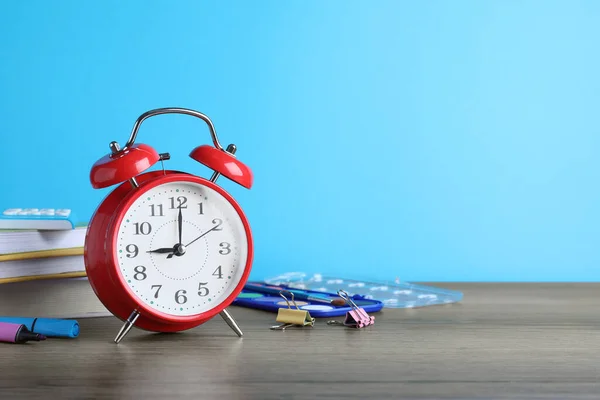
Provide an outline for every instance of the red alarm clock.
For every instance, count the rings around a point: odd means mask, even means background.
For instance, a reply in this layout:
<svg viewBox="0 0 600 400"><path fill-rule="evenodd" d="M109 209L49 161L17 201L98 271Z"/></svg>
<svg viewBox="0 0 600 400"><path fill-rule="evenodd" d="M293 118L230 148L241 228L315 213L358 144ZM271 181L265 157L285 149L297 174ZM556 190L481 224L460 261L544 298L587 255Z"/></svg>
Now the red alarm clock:
<svg viewBox="0 0 600 400"><path fill-rule="evenodd" d="M110 143L111 153L98 160L91 169L90 176L92 187L103 188L119 184L98 206L89 224L85 240L84 257L88 280L98 298L109 311L125 323L114 340L118 344L133 327L155 332L176 332L193 328L220 314L234 331L241 337L243 333L226 309L243 288L249 276L253 258L253 239L248 221L237 200L215 183L220 174L247 188L251 188L253 179L251 170L234 156L236 148L232 143L225 150L219 142L212 122L206 115L193 110L181 108L160 108L143 113L135 123L128 141L122 149L116 142ZM214 145L201 145L191 151L190 157L213 170L212 178L207 179L188 173L171 170L146 171L158 162L170 159L168 152L160 154L148 144L134 143L140 126L146 118L166 113L177 113L198 117L208 124Z"/></svg>

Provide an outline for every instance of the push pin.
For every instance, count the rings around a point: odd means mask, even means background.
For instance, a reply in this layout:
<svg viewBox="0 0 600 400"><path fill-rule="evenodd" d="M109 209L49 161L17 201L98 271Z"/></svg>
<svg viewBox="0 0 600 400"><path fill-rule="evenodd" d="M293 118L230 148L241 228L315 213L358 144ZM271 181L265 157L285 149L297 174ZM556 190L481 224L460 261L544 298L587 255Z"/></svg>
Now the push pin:
<svg viewBox="0 0 600 400"><path fill-rule="evenodd" d="M315 319L311 317L309 312L300 310L295 302L293 292L286 291L291 294L291 299L296 309L292 309L288 298L283 295L283 291L279 291L280 296L284 298L289 308L279 308L278 313L275 321L281 323L281 325L273 326L269 329L276 330L284 330L291 326L314 326Z"/></svg>
<svg viewBox="0 0 600 400"><path fill-rule="evenodd" d="M329 325L344 325L350 327L358 328L362 328L374 324L375 317L369 316L367 312L361 307L357 306L347 293L340 289L337 293L341 298L345 300L347 304L351 307L351 310L346 313L345 319L343 323L338 321L333 320L326 323Z"/></svg>

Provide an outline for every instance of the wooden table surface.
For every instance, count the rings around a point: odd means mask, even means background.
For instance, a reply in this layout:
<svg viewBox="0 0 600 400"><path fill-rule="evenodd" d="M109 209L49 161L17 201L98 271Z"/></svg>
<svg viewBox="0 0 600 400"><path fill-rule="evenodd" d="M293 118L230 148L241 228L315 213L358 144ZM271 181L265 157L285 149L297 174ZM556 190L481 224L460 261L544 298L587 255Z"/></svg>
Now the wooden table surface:
<svg viewBox="0 0 600 400"><path fill-rule="evenodd" d="M81 319L81 336L76 339L49 340L25 345L4 344L1 349L0 378L0 399L339 399L600 399L600 284L442 284L437 286L464 291L464 301L460 304L413 309L387 309L377 314L375 326L360 330L328 325L319 319L314 327L275 331L270 330L276 314L236 307L229 308L244 332L244 338L238 338L220 317L188 332L172 334L153 334L134 329L120 345L111 342L122 323L115 318Z"/></svg>

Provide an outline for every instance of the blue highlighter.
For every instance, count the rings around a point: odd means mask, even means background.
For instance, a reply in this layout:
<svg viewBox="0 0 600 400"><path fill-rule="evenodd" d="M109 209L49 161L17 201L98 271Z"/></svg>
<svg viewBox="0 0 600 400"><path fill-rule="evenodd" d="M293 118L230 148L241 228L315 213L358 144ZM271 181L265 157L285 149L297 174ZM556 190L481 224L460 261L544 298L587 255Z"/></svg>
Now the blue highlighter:
<svg viewBox="0 0 600 400"><path fill-rule="evenodd" d="M28 330L34 333L43 335L49 338L54 337L76 338L79 334L79 323L75 320L43 318L19 317L0 317L0 322L2 322L25 325Z"/></svg>

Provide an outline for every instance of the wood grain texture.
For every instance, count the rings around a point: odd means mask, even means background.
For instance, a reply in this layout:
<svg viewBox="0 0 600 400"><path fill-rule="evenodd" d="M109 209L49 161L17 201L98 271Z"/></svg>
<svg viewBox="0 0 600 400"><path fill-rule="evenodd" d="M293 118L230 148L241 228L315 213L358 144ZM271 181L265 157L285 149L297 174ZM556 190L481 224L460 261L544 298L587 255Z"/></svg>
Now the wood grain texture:
<svg viewBox="0 0 600 400"><path fill-rule="evenodd" d="M275 323L275 314L235 307L229 309L246 335L239 340L220 317L188 332L173 334L153 334L134 329L120 345L111 342L122 323L114 318L82 320L80 338L19 345L2 344L0 370L0 399L352 399L600 399L600 284L444 284L438 286L464 291L463 304L407 310L386 310L377 314L375 326L360 330L327 325L325 320L317 320L315 327L275 331L267 329Z"/></svg>

